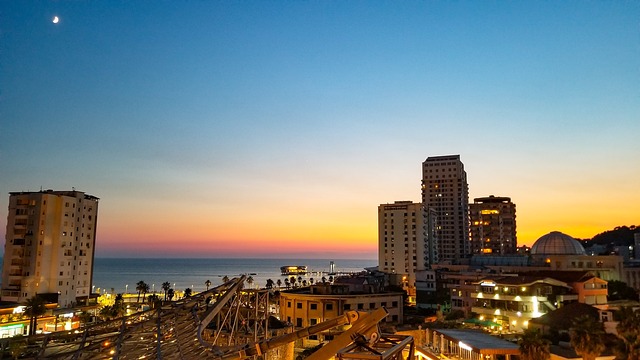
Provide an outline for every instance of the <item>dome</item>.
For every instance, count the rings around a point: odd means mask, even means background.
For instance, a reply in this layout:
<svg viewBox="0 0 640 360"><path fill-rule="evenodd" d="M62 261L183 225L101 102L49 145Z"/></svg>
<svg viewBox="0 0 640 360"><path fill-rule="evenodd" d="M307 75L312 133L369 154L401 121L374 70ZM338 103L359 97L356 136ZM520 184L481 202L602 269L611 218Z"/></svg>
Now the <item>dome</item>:
<svg viewBox="0 0 640 360"><path fill-rule="evenodd" d="M533 245L530 253L533 255L586 255L586 253L579 241L563 233L556 231L554 231L539 238Z"/></svg>

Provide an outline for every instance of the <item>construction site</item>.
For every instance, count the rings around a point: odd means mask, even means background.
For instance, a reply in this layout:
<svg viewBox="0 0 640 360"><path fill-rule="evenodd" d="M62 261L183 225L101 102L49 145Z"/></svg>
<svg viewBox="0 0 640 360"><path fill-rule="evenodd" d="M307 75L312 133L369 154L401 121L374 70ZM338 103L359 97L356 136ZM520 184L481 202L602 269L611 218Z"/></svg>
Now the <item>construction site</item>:
<svg viewBox="0 0 640 360"><path fill-rule="evenodd" d="M91 325L72 331L62 331L23 337L8 338L0 340L1 359L241 359L296 359L375 359L404 360L414 359L415 348L413 336L381 333L379 323L388 315L384 306L369 312L347 311L342 315L311 326L300 328L291 326L270 328L269 295L268 290L244 289L245 276L240 276L212 289L174 301L164 302L151 309L123 317ZM299 353L294 348L296 341L331 330L336 336L310 351Z"/></svg>

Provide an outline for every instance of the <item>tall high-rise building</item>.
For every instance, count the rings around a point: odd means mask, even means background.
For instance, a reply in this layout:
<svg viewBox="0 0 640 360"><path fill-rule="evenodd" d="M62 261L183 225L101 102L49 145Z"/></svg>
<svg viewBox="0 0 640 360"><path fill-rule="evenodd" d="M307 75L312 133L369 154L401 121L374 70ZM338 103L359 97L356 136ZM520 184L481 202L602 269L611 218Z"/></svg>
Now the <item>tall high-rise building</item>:
<svg viewBox="0 0 640 360"><path fill-rule="evenodd" d="M453 261L457 259L469 257L470 253L469 228L469 220L468 201L469 203L467 176L459 155L429 157L422 163L422 204L426 212L432 212L435 219L435 225L433 231L434 239L428 245L433 248L427 261L432 264L442 261Z"/></svg>
<svg viewBox="0 0 640 360"><path fill-rule="evenodd" d="M410 296L415 295L415 273L420 270L424 270L427 265L423 259L425 250L424 233L424 212L422 208L422 204L409 201L397 201L392 204L383 204L378 206L379 248L379 270L390 275L390 284L403 286L407 290Z"/></svg>
<svg viewBox="0 0 640 360"><path fill-rule="evenodd" d="M488 197L475 198L473 203L469 205L470 210L471 228L471 242L473 254L515 254L517 249L516 226L516 207L509 197L496 197L492 195Z"/></svg>
<svg viewBox="0 0 640 360"><path fill-rule="evenodd" d="M9 202L2 276L2 301L22 302L38 294L57 295L59 307L68 307L87 299L91 293L98 206L98 198L79 191L59 191L48 190L37 192L11 192Z"/></svg>

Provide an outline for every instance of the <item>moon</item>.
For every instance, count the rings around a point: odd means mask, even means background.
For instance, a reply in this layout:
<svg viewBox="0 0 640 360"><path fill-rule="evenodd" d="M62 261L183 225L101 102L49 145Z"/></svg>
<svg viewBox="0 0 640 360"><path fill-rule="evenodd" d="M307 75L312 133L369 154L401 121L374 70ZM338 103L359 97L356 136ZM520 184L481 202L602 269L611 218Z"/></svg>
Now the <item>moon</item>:
<svg viewBox="0 0 640 360"><path fill-rule="evenodd" d="M59 19L58 16L54 16L52 22L55 24L59 23Z"/></svg>

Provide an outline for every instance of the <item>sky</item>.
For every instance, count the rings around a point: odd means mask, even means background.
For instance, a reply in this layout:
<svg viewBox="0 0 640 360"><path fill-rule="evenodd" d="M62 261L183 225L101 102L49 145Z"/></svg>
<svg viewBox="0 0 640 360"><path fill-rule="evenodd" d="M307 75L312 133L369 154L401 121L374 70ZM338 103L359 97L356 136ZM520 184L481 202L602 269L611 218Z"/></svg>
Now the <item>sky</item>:
<svg viewBox="0 0 640 360"><path fill-rule="evenodd" d="M420 201L421 163L429 156L460 154L468 177L471 199L491 195L511 197L517 208L518 244L532 244L538 237L555 230L583 239L620 225L640 225L640 1L181 1L0 1L0 205L0 231L5 232L9 192L76 189L100 198L96 251L97 257L188 257L377 258L377 206L399 200Z"/></svg>

